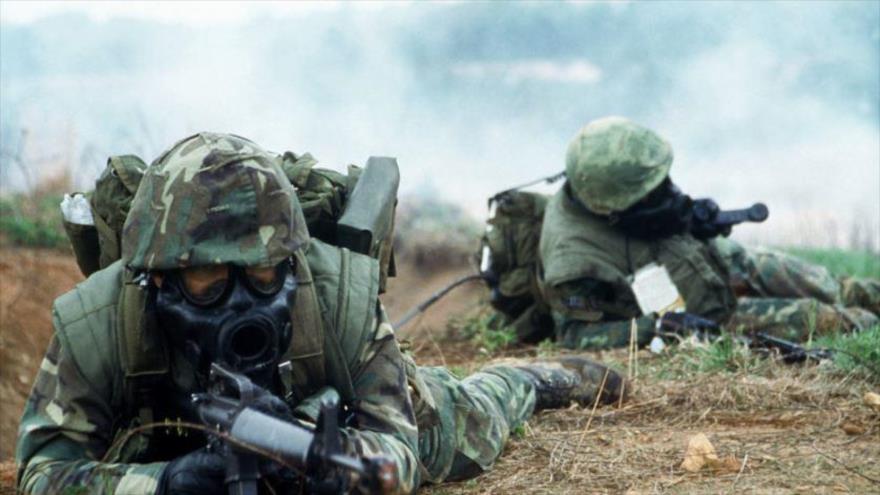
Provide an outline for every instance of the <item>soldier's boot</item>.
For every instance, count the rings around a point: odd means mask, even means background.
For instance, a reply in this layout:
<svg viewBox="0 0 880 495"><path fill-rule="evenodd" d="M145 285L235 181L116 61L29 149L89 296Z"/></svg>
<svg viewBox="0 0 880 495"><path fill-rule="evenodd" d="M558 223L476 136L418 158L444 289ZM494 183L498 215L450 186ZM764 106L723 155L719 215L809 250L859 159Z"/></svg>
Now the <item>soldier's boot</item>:
<svg viewBox="0 0 880 495"><path fill-rule="evenodd" d="M580 356L565 356L547 359L515 366L524 372L535 387L536 395L536 411L546 409L566 407L573 401L583 406L592 406L597 400L601 404L615 403L626 397L629 387L624 377L610 368Z"/></svg>

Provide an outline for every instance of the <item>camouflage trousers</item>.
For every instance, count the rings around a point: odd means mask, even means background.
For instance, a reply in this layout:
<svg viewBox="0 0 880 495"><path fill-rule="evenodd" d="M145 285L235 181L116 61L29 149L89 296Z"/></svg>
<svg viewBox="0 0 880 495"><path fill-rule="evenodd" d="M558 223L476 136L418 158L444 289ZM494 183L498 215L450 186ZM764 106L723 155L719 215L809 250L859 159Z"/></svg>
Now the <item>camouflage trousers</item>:
<svg viewBox="0 0 880 495"><path fill-rule="evenodd" d="M853 277L835 277L824 267L806 262L794 256L774 250L746 248L728 239L716 239L715 244L727 264L732 285L739 298L736 312L726 325L749 331L761 330L788 339L798 341L806 340L809 336L862 329L880 324L880 281Z"/></svg>
<svg viewBox="0 0 880 495"><path fill-rule="evenodd" d="M788 340L805 341L811 336L866 329L880 324L880 281L853 277L836 277L825 268L775 250L746 248L728 239L720 238L713 241L727 268L730 284L738 297L736 312L724 323L729 330L749 332L762 331ZM589 288L575 283L556 288L555 301L550 301L556 339L563 347L579 349L594 349L626 346L631 337L631 321L626 319L591 321L573 313L561 301L571 297L590 297ZM654 334L655 322L653 316L643 316L635 319L637 337L639 345L646 345Z"/></svg>
<svg viewBox="0 0 880 495"><path fill-rule="evenodd" d="M418 428L419 453L422 483L435 483L472 478L489 469L500 454L512 430L532 415L535 405L535 389L523 371L507 366L494 366L460 380L444 367L418 367L409 377Z"/></svg>

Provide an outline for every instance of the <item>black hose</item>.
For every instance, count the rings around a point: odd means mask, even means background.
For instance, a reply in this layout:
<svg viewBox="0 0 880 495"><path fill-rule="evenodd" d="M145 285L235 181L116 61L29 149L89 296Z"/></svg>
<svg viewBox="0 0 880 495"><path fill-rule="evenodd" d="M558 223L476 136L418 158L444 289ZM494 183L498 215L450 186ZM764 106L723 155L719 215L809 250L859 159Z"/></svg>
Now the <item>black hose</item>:
<svg viewBox="0 0 880 495"><path fill-rule="evenodd" d="M400 329L416 316L422 313L441 298L451 291L467 282L475 280L482 280L483 276L479 273L467 275L456 280L437 291L428 298L410 310L399 320L393 324L395 329Z"/></svg>

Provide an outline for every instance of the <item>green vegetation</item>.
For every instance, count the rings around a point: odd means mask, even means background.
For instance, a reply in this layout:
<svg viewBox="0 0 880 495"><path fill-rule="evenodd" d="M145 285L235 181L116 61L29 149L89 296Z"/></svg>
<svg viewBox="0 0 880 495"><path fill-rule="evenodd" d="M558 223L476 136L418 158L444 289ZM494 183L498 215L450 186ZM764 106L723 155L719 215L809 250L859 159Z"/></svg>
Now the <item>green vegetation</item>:
<svg viewBox="0 0 880 495"><path fill-rule="evenodd" d="M0 244L34 247L63 248L67 246L67 240L62 223L59 207L62 198L62 194L50 193L34 195L17 194L0 198Z"/></svg>
<svg viewBox="0 0 880 495"><path fill-rule="evenodd" d="M813 347L827 348L835 351L834 364L839 368L848 372L869 372L880 382L880 326L876 326L868 330L852 334L839 334L820 337L815 340Z"/></svg>
<svg viewBox="0 0 880 495"><path fill-rule="evenodd" d="M516 336L514 330L503 323L503 317L486 304L475 312L461 320L451 322L451 327L459 329L458 333L463 337L472 341L481 353L491 356L498 351L506 348L516 342Z"/></svg>
<svg viewBox="0 0 880 495"><path fill-rule="evenodd" d="M839 249L793 248L786 248L785 251L807 261L825 266L833 273L837 275L850 275L862 277L880 278L880 257L877 253L850 251Z"/></svg>
<svg viewBox="0 0 880 495"><path fill-rule="evenodd" d="M718 339L711 341L699 341L694 338L684 340L680 343L669 346L664 352L663 356L658 359L652 359L640 365L640 374L657 377L663 379L685 379L691 377L696 373L705 373L709 374L730 372L735 373L744 371L756 372L768 363L754 352L743 342L725 333ZM627 363L618 361L613 363L621 369L627 369Z"/></svg>
<svg viewBox="0 0 880 495"><path fill-rule="evenodd" d="M549 357L554 355L558 353L561 348L554 340L550 339L546 339L538 343L537 348L537 357Z"/></svg>
<svg viewBox="0 0 880 495"><path fill-rule="evenodd" d="M732 373L745 372L761 374L774 365L774 358L758 350L750 349L743 341L726 334L719 339L709 342L698 342L690 339L666 349L663 358L650 360L640 365L640 373L664 379L685 379L696 373ZM839 334L820 337L805 347L831 349L834 353L834 357L828 369L835 372L841 372L854 374L873 382L880 383L880 325L863 332L852 334ZM618 358L612 362L621 369L626 369L627 364Z"/></svg>

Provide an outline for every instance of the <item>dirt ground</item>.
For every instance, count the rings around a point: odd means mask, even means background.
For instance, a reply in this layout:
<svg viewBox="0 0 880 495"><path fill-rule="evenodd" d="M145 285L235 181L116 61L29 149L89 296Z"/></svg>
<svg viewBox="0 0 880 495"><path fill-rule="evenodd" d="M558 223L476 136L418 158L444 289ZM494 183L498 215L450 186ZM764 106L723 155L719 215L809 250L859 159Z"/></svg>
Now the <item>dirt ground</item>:
<svg viewBox="0 0 880 495"><path fill-rule="evenodd" d="M791 367L769 362L757 372L696 374L680 379L664 379L655 369L665 365L663 359L643 351L638 353L639 372L632 371L633 395L627 403L602 408L572 408L541 413L516 432L493 470L473 481L446 484L424 490L429 494L535 493L880 493L880 412L865 404L864 394L878 388L853 375L844 375L825 366ZM3 249L0 255L0 454L7 459L12 455L17 423L34 374L51 333L50 302L82 278L72 258L55 252ZM456 337L447 324L448 316L466 314L478 305L485 292L477 282L454 292L397 334L409 342L420 364L449 364L471 372L490 360L470 342ZM396 321L409 308L470 269L466 267L418 267L404 262L383 299L391 319ZM691 473L681 467L689 440L702 432L716 453L704 468ZM10 461L0 464L0 493L11 493L15 467ZM519 347L500 352L500 357L528 357L548 352L547 348ZM624 350L595 357L624 364L629 359Z"/></svg>
<svg viewBox="0 0 880 495"><path fill-rule="evenodd" d="M12 455L18 421L33 379L52 332L51 303L54 298L73 287L82 278L73 257L50 251L15 249L1 249L0 254L0 398L2 402L0 416L0 455L5 458Z"/></svg>
<svg viewBox="0 0 880 495"><path fill-rule="evenodd" d="M840 376L831 379L823 369L785 367L773 363L764 374L704 375L684 380L634 379L635 395L625 404L594 409L577 407L541 413L529 421L522 433L513 437L493 470L474 481L441 485L427 491L433 494L518 493L574 494L585 493L651 494L656 493L857 493L880 493L880 413L864 404L863 393L869 388ZM715 459L695 473L682 469L690 439L702 433L714 447ZM639 353L640 366L648 366L653 357L646 353Z"/></svg>

